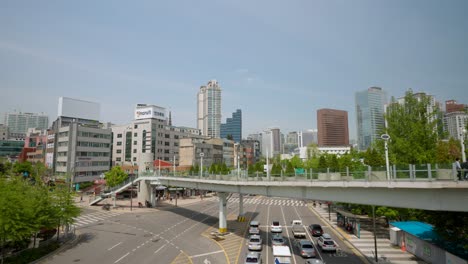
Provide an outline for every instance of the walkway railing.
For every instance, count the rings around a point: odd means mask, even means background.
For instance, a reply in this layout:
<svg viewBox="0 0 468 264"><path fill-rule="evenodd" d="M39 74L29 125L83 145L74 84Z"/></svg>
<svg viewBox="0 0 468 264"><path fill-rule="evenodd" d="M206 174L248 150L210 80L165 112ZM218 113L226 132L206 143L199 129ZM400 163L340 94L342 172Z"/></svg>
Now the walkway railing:
<svg viewBox="0 0 468 264"><path fill-rule="evenodd" d="M300 174L269 174L269 178L265 172L246 173L248 171L239 171L235 170L226 175L220 174L211 174L207 172L192 174L188 172L161 172L161 176L168 177L185 177L195 179L224 180L229 181L376 181L458 181L457 170L453 164L430 164L416 165L411 164L400 166L394 165L390 167L390 170L388 175L385 167L363 167L362 169L352 170L347 167L342 170L333 170L329 168L325 169L309 169ZM158 171L138 175L141 176L158 176Z"/></svg>

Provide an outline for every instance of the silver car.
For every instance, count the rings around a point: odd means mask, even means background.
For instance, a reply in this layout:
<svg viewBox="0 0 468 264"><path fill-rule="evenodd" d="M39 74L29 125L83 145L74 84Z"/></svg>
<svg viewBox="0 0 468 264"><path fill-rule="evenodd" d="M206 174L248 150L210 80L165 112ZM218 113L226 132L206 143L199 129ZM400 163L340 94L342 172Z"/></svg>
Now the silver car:
<svg viewBox="0 0 468 264"><path fill-rule="evenodd" d="M260 264L262 263L261 254L258 252L250 252L246 255L245 262L243 263L248 264Z"/></svg>
<svg viewBox="0 0 468 264"><path fill-rule="evenodd" d="M305 264L324 264L324 262L322 260L318 259L308 259L310 260L306 260Z"/></svg>
<svg viewBox="0 0 468 264"><path fill-rule="evenodd" d="M316 250L315 250L313 242L308 240L300 240L296 242L296 246L299 250L301 256L305 258L315 258L316 256Z"/></svg>
<svg viewBox="0 0 468 264"><path fill-rule="evenodd" d="M273 236L272 234L271 242L272 246L277 245L281 246L284 245L285 245L285 240L282 235L278 234L274 234Z"/></svg>
<svg viewBox="0 0 468 264"><path fill-rule="evenodd" d="M262 249L262 240L260 236L258 235L251 235L248 242L248 249L251 250L256 250L261 251Z"/></svg>

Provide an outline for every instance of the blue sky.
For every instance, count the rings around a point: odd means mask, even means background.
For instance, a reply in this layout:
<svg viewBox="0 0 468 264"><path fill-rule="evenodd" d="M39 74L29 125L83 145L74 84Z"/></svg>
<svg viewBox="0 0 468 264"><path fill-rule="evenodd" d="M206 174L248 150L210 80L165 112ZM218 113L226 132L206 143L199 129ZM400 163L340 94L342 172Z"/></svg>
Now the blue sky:
<svg viewBox="0 0 468 264"><path fill-rule="evenodd" d="M433 94L441 102L451 98L468 105L468 0L438 1L425 0L363 1L312 1L176 1L39 1L5 0L0 2L0 113L16 109L25 112L46 112L52 121L57 116L58 96L67 96L101 103L101 121L123 124L132 121L134 104L142 103L154 104L171 109L175 125L196 127L196 95L200 86L215 78L223 88L222 112L224 120L239 107L243 112L244 136L275 125L285 132L316 127L316 110L322 108L334 108L348 111L351 138L356 136L354 94L371 86L381 86L390 96L401 97L408 88Z"/></svg>

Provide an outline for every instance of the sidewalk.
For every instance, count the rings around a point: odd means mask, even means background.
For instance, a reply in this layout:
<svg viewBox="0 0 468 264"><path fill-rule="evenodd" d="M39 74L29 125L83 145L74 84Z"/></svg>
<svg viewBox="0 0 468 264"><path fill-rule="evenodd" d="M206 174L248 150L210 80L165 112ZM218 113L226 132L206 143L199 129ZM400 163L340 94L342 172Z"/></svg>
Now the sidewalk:
<svg viewBox="0 0 468 264"><path fill-rule="evenodd" d="M329 218L328 206L324 205L314 207L309 204L309 208L319 216L347 241L363 255L367 258L368 263L375 263L375 259L374 254L375 250L374 245L374 236L372 230L372 226L369 222L363 221L361 224L360 238L358 238L353 234L347 232L337 225L337 215L332 209L330 215L331 222ZM377 248L379 263L410 264L426 264L426 262L418 259L413 255L405 251L403 251L398 247L391 245L389 238L388 228L384 228L380 226L377 228Z"/></svg>

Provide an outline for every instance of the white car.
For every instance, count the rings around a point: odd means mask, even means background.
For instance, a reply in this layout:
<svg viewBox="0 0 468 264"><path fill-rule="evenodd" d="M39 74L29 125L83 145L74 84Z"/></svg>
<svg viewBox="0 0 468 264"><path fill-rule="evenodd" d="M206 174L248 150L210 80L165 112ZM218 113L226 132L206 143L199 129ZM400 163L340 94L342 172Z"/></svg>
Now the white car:
<svg viewBox="0 0 468 264"><path fill-rule="evenodd" d="M337 244L335 242L331 237L329 234L326 233L324 234L318 238L317 243L317 244L321 249L323 251L329 251L336 252L337 248Z"/></svg>
<svg viewBox="0 0 468 264"><path fill-rule="evenodd" d="M281 227L280 222L275 220L276 221L273 221L271 226L270 229L272 233L282 233L282 225Z"/></svg>

